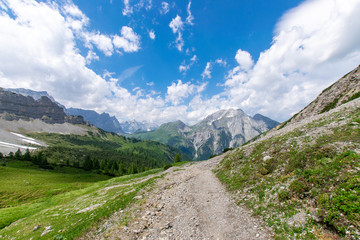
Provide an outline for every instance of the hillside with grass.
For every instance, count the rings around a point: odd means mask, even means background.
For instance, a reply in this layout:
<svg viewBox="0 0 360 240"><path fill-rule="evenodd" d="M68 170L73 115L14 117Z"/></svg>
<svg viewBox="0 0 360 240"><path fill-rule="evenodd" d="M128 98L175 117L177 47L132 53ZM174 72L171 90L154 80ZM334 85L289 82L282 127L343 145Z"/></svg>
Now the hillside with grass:
<svg viewBox="0 0 360 240"><path fill-rule="evenodd" d="M71 134L67 135L50 133L32 133L27 135L31 137L45 142L49 146L40 151L50 164L80 168L87 170L91 170L97 173L107 174L113 176L119 176L127 174L131 174L145 171L150 169L162 167L167 164L173 163L176 155L180 154L182 160L190 160L185 154L172 147L152 141L142 141L132 138L123 137L116 134L102 131L96 132L89 132L85 135L79 135Z"/></svg>
<svg viewBox="0 0 360 240"><path fill-rule="evenodd" d="M296 121L285 123L277 129L263 134L259 137L235 150L224 158L215 171L218 177L236 197L238 205L245 205L253 210L254 214L260 216L275 231L275 239L335 239L342 237L349 239L360 239L360 109L360 100L356 91L352 89L344 101L324 111L316 112ZM359 84L358 71L354 71L344 77L352 79L351 84ZM338 82L323 92L333 92L343 96L343 92L335 91L332 87L338 87L342 84ZM316 100L310 106L315 109L322 108L316 106ZM323 99L317 103L322 104L332 101ZM341 99L333 94L331 98ZM342 85L341 89L349 89ZM344 78L338 81L343 82Z"/></svg>
<svg viewBox="0 0 360 240"><path fill-rule="evenodd" d="M45 170L27 161L19 161L13 160L0 167L0 183L1 187L0 194L0 239L73 239L81 236L110 216L115 212L120 211L129 205L141 201L141 192L151 187L156 179L160 177L162 169L156 169L138 174L112 178L108 176L91 173L86 171L68 167L55 167L51 170ZM124 215L122 219L126 222L127 216Z"/></svg>

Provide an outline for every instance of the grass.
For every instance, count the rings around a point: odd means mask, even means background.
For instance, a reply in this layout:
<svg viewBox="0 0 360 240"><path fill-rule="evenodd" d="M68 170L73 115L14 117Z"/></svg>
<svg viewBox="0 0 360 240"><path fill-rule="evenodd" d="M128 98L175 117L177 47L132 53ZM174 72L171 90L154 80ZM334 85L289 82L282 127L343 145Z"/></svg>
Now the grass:
<svg viewBox="0 0 360 240"><path fill-rule="evenodd" d="M0 209L0 239L10 239L14 238L21 239L72 239L82 235L92 227L100 223L103 219L108 217L114 212L127 206L135 201L134 197L139 191L152 185L157 177L151 177L147 180L142 182L137 180L149 175L161 172L161 169L156 169L138 174L124 176L105 180L107 177L99 175L78 172L78 173L67 170L64 173L59 170L51 171L43 171L32 166L26 166L26 163L19 162L15 162L5 167L0 167L1 174L0 183L1 198L3 206ZM51 231L45 235L41 236L45 228L51 226ZM40 229L32 231L36 227ZM23 199L18 197L23 195Z"/></svg>
<svg viewBox="0 0 360 240"><path fill-rule="evenodd" d="M261 215L264 219L274 230L276 239L320 239L325 229L332 229L339 235L349 238L358 239L360 235L360 155L354 151L360 144L360 131L359 124L360 109L341 114L334 113L325 120L320 119L301 128L288 133L242 147L226 157L215 171L218 177L227 187L231 191L237 194L238 203L247 206L252 209L255 215ZM308 135L310 131L315 131L323 126L329 131L320 131L322 134ZM343 122L339 124L332 124L331 131L328 124Z"/></svg>

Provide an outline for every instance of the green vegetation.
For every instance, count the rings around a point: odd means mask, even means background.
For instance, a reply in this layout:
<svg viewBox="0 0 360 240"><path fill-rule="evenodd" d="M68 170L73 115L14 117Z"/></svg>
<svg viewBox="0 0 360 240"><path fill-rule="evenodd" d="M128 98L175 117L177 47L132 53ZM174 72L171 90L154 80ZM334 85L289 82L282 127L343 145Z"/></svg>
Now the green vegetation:
<svg viewBox="0 0 360 240"><path fill-rule="evenodd" d="M178 167L182 166L187 163L189 163L189 161L178 161L180 162L175 162L172 164L168 164L164 165L163 169L166 170L172 167Z"/></svg>
<svg viewBox="0 0 360 240"><path fill-rule="evenodd" d="M49 166L66 166L84 169L88 171L92 171L99 174L106 174L112 176L119 176L141 172L151 169L161 167L165 164L169 164L173 162L176 155L178 154L185 160L190 160L187 156L176 149L153 141L142 141L124 137L111 133L101 131L98 133L88 132L88 135L81 136L72 134L68 135L44 133L28 134L32 137L46 142L49 146L40 151L37 155L41 154L42 162L47 162ZM45 164L43 167L46 168Z"/></svg>
<svg viewBox="0 0 360 240"><path fill-rule="evenodd" d="M173 122L164 124L154 131L146 132L135 133L131 135L136 138L144 140L153 140L167 145L172 146L180 150L189 157L193 157L195 154L195 149L193 145L189 139L188 139L181 133L179 131L183 125L183 123L179 121Z"/></svg>
<svg viewBox="0 0 360 240"><path fill-rule="evenodd" d="M180 154L176 154L175 158L174 159L174 163L176 163L181 162L180 158Z"/></svg>
<svg viewBox="0 0 360 240"><path fill-rule="evenodd" d="M28 161L8 160L5 167L0 166L0 216L0 239L72 239L82 235L116 211L123 209L131 203L138 201L134 198L141 190L151 186L158 177L150 176L148 180L143 178L152 174L159 173L162 169L156 169L138 174L124 176L109 179L107 176L89 173L83 170L58 166L52 170L44 170ZM42 236L47 228L51 230Z"/></svg>
<svg viewBox="0 0 360 240"><path fill-rule="evenodd" d="M354 94L348 99L343 101L342 104L349 102L360 97L360 92L358 92Z"/></svg>
<svg viewBox="0 0 360 240"><path fill-rule="evenodd" d="M330 110L335 108L336 107L339 100L341 96L339 98L335 98L334 100L324 107L320 113L322 113L330 111Z"/></svg>
<svg viewBox="0 0 360 240"><path fill-rule="evenodd" d="M215 172L221 181L227 185L228 189L238 194L239 204L244 204L253 210L255 215L262 215L265 221L274 229L277 239L319 239L324 229L333 229L341 236L346 236L353 239L358 239L360 235L360 155L354 151L360 145L359 108L348 113L334 113L326 119L321 119L284 135L253 143L238 149L223 160ZM319 127L328 126L331 122L332 129L327 131L321 130L322 135L308 135L312 131L318 131Z"/></svg>

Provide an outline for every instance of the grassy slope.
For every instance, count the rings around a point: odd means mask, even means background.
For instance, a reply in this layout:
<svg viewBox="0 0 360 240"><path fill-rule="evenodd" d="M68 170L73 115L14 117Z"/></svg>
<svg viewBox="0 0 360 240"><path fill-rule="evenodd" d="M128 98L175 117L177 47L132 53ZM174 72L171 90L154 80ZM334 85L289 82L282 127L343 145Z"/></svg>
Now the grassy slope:
<svg viewBox="0 0 360 240"><path fill-rule="evenodd" d="M16 162L5 167L0 167L1 176L7 176L0 178L1 203L6 208L0 208L0 239L10 239L14 238L19 239L29 238L38 239L71 239L81 235L103 219L109 216L115 211L125 208L128 204L134 202L134 196L142 189L151 185L156 177L148 178L150 179L142 182L135 182L139 178L162 171L159 169L151 170L140 174L124 176L102 181L105 177L103 176L81 172L74 172L66 170L67 173L62 173L58 171L45 171L38 169L23 162ZM47 226L51 226L51 231L42 237L41 235ZM39 226L39 230L33 231L35 226ZM134 183L132 186L126 183Z"/></svg>
<svg viewBox="0 0 360 240"><path fill-rule="evenodd" d="M183 160L191 160L177 149L152 141L141 141L120 136L112 133L104 132L97 134L89 132L89 134L84 136L76 135L68 135L44 133L29 134L30 136L43 141L47 143L50 147L46 150L47 154L46 154L50 162L65 161L69 160L71 162L76 160L83 159L86 154L92 157L100 160L105 159L112 159L121 162L126 165L135 162L140 166L144 166L148 168L161 167L165 164L171 163L177 153L180 153Z"/></svg>
<svg viewBox="0 0 360 240"><path fill-rule="evenodd" d="M285 134L260 141L241 147L223 160L216 171L219 178L228 188L236 193L240 204L244 204L253 209L254 214L263 216L268 225L273 227L277 239L287 239L296 237L302 239L318 239L324 237L325 229L332 229L342 236L352 239L360 238L360 155L355 152L360 147L360 109L356 108L346 113L340 112L334 113L329 117L318 120Z"/></svg>
<svg viewBox="0 0 360 240"><path fill-rule="evenodd" d="M165 128L160 128L156 130L148 132L135 133L130 136L144 140L151 140L163 143L174 147L179 149L190 157L193 157L195 153L195 150L192 143L175 128L169 128L172 126Z"/></svg>

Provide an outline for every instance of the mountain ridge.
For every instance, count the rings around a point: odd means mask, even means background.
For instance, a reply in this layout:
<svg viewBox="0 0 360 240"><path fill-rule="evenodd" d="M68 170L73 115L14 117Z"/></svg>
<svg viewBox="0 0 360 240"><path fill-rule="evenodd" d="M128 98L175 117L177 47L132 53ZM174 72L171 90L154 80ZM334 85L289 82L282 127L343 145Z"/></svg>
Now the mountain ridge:
<svg viewBox="0 0 360 240"><path fill-rule="evenodd" d="M270 121L272 123L271 127L277 122L268 118L256 119L253 118L244 113L241 109L222 109L206 117L198 123L192 126L188 126L180 120L168 123L162 124L159 128L154 131L131 134L133 136L145 140L145 139L158 141L180 149L185 153L197 160L204 160L212 155L221 153L226 148L231 148L239 146L254 137L265 131L269 130L271 128L267 125Z"/></svg>

